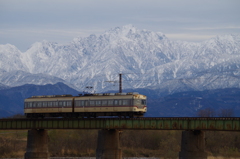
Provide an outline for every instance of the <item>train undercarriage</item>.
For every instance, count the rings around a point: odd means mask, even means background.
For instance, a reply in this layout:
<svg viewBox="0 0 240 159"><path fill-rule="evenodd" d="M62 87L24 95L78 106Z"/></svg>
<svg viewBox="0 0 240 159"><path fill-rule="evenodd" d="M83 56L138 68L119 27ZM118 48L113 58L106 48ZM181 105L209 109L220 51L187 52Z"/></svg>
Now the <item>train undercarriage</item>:
<svg viewBox="0 0 240 159"><path fill-rule="evenodd" d="M96 112L72 112L70 113L28 113L24 115L28 118L37 118L54 117L72 118L89 118L106 117L111 117L126 118L143 117L143 112Z"/></svg>

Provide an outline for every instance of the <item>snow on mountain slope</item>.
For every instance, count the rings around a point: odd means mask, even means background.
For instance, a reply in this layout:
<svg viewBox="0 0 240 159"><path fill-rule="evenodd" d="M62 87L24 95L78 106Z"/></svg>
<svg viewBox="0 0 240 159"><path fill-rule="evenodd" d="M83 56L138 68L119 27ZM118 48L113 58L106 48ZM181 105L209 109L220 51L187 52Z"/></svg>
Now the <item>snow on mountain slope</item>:
<svg viewBox="0 0 240 159"><path fill-rule="evenodd" d="M62 45L45 41L34 43L27 52L22 53L12 46L0 45L0 56L1 54L0 64L2 72L9 72L15 70L20 70L39 75L44 74L59 78L75 86L78 90L82 90L87 86L92 85L97 92L110 90L118 88L104 81L114 81L118 80L118 73L123 73L123 88L142 88L161 89L162 92L171 93L188 90L198 90L222 88L233 87L240 87L240 81L239 77L240 73L240 35L231 35L219 36L200 43L194 43L179 41L171 41L163 33L144 30L140 30L131 25L113 28L98 36L94 35L82 38L83 37L76 38L70 43L66 45ZM1 80L0 83L7 85L21 83L25 82L15 78L14 82L10 80L12 78L3 78L5 73L0 73ZM34 80L41 84L47 82L43 80L38 80L39 77ZM13 62L13 65L8 64ZM26 80L25 83L30 82Z"/></svg>
<svg viewBox="0 0 240 159"><path fill-rule="evenodd" d="M19 86L23 85L27 83L30 84L41 85L50 84L54 84L59 82L66 83L65 81L59 78L52 76L40 73L38 74L32 74L24 71L16 70L18 71L14 71L6 72L1 74L0 83L4 83L4 84L12 87ZM67 83L67 84L71 85L68 83Z"/></svg>
<svg viewBox="0 0 240 159"><path fill-rule="evenodd" d="M0 83L0 90L6 89L11 88L7 86Z"/></svg>
<svg viewBox="0 0 240 159"><path fill-rule="evenodd" d="M27 71L27 67L23 64L20 58L22 55L21 51L19 50L14 46L10 44L5 44L7 45L0 45L0 69L3 70L7 71L18 70L22 70Z"/></svg>

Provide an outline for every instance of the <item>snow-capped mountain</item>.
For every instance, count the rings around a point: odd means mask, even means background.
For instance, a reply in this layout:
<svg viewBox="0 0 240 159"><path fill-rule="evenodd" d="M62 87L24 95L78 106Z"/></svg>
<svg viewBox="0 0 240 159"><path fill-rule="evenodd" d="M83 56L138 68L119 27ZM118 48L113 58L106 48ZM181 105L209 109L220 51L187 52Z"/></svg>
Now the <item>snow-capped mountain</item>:
<svg viewBox="0 0 240 159"><path fill-rule="evenodd" d="M31 73L19 70L17 70L13 71L7 72L1 75L1 82L5 84L5 85L12 86L19 86L23 85L27 83L28 84L36 84L40 85L53 84L60 82L66 82L60 78L52 76L45 74L40 73L38 74L31 74ZM70 83L69 85L71 85Z"/></svg>
<svg viewBox="0 0 240 159"><path fill-rule="evenodd" d="M16 70L21 70L26 71L27 69L27 68L23 63L20 58L21 58L22 54L20 50L18 50L15 46L10 44L5 44L7 45L0 45L0 74L3 71L7 71L5 72Z"/></svg>
<svg viewBox="0 0 240 159"><path fill-rule="evenodd" d="M30 79L32 84L51 83L64 82L68 84L72 84L72 87L82 90L87 86L91 85L98 92L116 89L117 91L117 86L113 87L113 84L105 81L117 81L119 72L123 74L123 88L137 88L160 89L160 93L171 93L189 90L199 90L223 88L236 87L240 88L240 35L231 35L219 36L200 43L194 43L169 40L163 33L144 30L140 30L131 25L127 25L122 27L117 27L109 30L99 36L93 35L86 37L75 38L70 44L63 45L46 41L38 42L34 43L26 52L21 52L14 46L9 44L5 45L0 45L0 83L10 86L15 86L29 83L29 80L25 80L25 75ZM21 75L22 80L17 79L13 71ZM43 75L45 78L38 78Z"/></svg>

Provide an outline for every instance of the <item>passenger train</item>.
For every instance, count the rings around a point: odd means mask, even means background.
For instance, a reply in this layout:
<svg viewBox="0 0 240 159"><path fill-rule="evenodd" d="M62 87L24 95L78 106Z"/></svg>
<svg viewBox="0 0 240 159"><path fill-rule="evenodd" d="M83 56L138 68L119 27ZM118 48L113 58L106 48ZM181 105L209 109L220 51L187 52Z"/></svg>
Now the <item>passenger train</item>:
<svg viewBox="0 0 240 159"><path fill-rule="evenodd" d="M146 96L135 92L131 93L115 93L93 94L88 94L76 96L68 95L61 95L39 96L33 96L24 100L24 112L27 118L48 117L94 117L107 116L130 117L139 117L143 116L143 114L147 112L147 106L146 102L147 98Z"/></svg>

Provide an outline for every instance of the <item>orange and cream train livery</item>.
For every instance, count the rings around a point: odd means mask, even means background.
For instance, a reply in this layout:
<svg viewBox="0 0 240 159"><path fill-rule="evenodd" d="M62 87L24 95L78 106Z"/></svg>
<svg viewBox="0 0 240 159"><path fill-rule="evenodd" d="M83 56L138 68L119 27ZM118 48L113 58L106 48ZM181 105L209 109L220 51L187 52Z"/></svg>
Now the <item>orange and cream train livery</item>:
<svg viewBox="0 0 240 159"><path fill-rule="evenodd" d="M107 116L130 117L139 117L143 116L143 114L147 112L147 106L146 102L147 98L145 95L140 94L136 92L131 93L118 93L88 94L76 96L68 95L59 95L37 96L33 96L24 100L24 112L27 118L48 117L92 117Z"/></svg>

